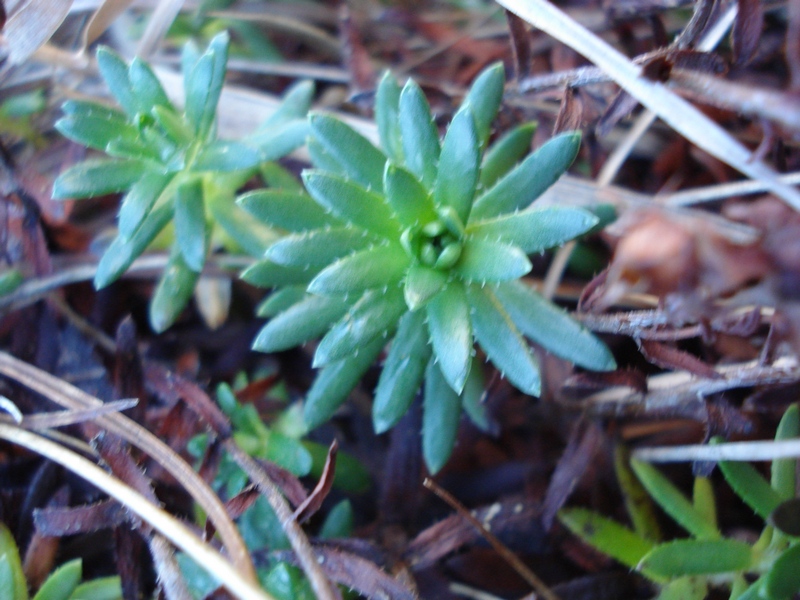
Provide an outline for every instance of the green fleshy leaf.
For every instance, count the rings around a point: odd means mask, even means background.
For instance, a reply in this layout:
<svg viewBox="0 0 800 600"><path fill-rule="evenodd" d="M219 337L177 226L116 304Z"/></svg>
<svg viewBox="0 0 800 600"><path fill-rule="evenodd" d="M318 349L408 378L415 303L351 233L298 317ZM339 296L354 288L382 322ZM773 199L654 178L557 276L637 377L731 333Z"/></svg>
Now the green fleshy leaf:
<svg viewBox="0 0 800 600"><path fill-rule="evenodd" d="M318 337L327 331L331 325L342 318L347 312L349 305L340 299L316 296L308 296L279 314L274 318L261 330L253 343L253 349L263 352L276 352L288 349L302 344Z"/></svg>
<svg viewBox="0 0 800 600"><path fill-rule="evenodd" d="M501 281L518 278L526 274L531 270L532 266L525 253L514 246L482 239L468 239L464 244L460 258L452 270L456 274L466 280L480 283Z"/></svg>
<svg viewBox="0 0 800 600"><path fill-rule="evenodd" d="M359 349L377 338L385 341L388 336L396 327L399 319L407 309L402 296L402 292L397 288L392 288L387 291L373 291L365 293L339 322L335 324L320 342L314 355L313 366L318 367L357 353Z"/></svg>
<svg viewBox="0 0 800 600"><path fill-rule="evenodd" d="M262 160L260 153L257 149L245 143L234 141L217 141L212 144L203 146L192 165L192 170L197 171L227 172L250 169L257 166Z"/></svg>
<svg viewBox="0 0 800 600"><path fill-rule="evenodd" d="M465 386L461 394L461 404L463 409L473 424L481 430L488 433L494 434L498 433L496 424L491 421L486 409L487 408L484 402L485 396L485 384L483 372L477 361L473 358Z"/></svg>
<svg viewBox="0 0 800 600"><path fill-rule="evenodd" d="M489 189L500 179L508 173L530 150L533 137L538 123L530 122L518 126L508 132L491 146L486 153L483 162L479 182L481 189Z"/></svg>
<svg viewBox="0 0 800 600"><path fill-rule="evenodd" d="M119 600L123 595L121 584L120 576L111 576L107 577L97 578L80 584L75 589L69 600Z"/></svg>
<svg viewBox="0 0 800 600"><path fill-rule="evenodd" d="M417 227L435 220L437 216L432 199L429 193L416 178L408 171L387 161L384 177L384 188L387 200L397 218L404 227Z"/></svg>
<svg viewBox="0 0 800 600"><path fill-rule="evenodd" d="M98 118L109 123L113 126L117 126L128 125L128 120L126 114L118 109L94 102L90 101L76 100L66 100L61 107L63 113L67 116L75 117L76 119L89 118Z"/></svg>
<svg viewBox="0 0 800 600"><path fill-rule="evenodd" d="M306 146L310 156L312 165L317 169L337 174L346 173L347 169L331 153L326 150L322 143L318 141L315 137L311 136L306 140Z"/></svg>
<svg viewBox="0 0 800 600"><path fill-rule="evenodd" d="M782 497L773 489L762 475L750 464L741 462L725 461L720 461L718 465L728 483L747 505L751 507L762 518L767 519L782 501Z"/></svg>
<svg viewBox="0 0 800 600"><path fill-rule="evenodd" d="M327 229L319 229L288 236L279 240L267 250L265 257L279 264L302 266L310 265L317 266L325 266L351 253L365 248L375 242L365 231L350 227L339 227Z"/></svg>
<svg viewBox="0 0 800 600"><path fill-rule="evenodd" d="M474 116L478 140L481 147L485 147L491 132L491 125L495 118L499 109L503 94L505 82L504 66L500 61L489 66L481 72L472 85L465 99L464 104L469 106Z"/></svg>
<svg viewBox="0 0 800 600"><path fill-rule="evenodd" d="M425 385L423 409L422 438L423 455L427 468L432 475L437 473L445 464L452 453L456 441L461 411L461 399L445 379L433 357L429 360L425 375Z"/></svg>
<svg viewBox="0 0 800 600"><path fill-rule="evenodd" d="M520 212L470 224L466 231L472 236L493 241L500 241L518 247L527 254L533 254L560 245L589 231L598 221L597 217L588 211L572 207L548 207L546 208L531 208Z"/></svg>
<svg viewBox="0 0 800 600"><path fill-rule="evenodd" d="M717 523L716 504L713 489L710 480L706 477L697 476L694 481L693 494L693 505L696 511L706 519L710 523L716 527Z"/></svg>
<svg viewBox="0 0 800 600"><path fill-rule="evenodd" d="M475 201L471 217L472 221L483 220L526 208L556 181L574 161L580 146L580 132L568 132L553 137L527 158Z"/></svg>
<svg viewBox="0 0 800 600"><path fill-rule="evenodd" d="M706 522L704 515L695 509L692 503L659 471L653 465L636 460L631 460L631 467L645 488L651 496L679 525L698 538L715 540L721 537L715 523Z"/></svg>
<svg viewBox="0 0 800 600"><path fill-rule="evenodd" d="M194 138L194 134L182 117L173 110L164 106L154 106L151 112L156 122L166 136L178 146L186 146L190 144Z"/></svg>
<svg viewBox="0 0 800 600"><path fill-rule="evenodd" d="M213 194L209 195L206 189L206 207L213 222L228 234L237 247L254 257L262 257L268 248L276 242L279 236L275 231L258 221L234 203L232 197L218 197Z"/></svg>
<svg viewBox="0 0 800 600"><path fill-rule="evenodd" d="M384 168L387 159L385 155L363 136L341 121L328 115L316 114L309 117L313 136L321 145L325 152L329 153L341 167L340 174L353 179L357 183L366 188L381 192ZM320 168L325 166L317 164Z"/></svg>
<svg viewBox="0 0 800 600"><path fill-rule="evenodd" d="M311 170L303 172L303 177L307 190L318 203L346 222L387 238L396 239L399 234L400 226L383 196L365 189L352 181L324 172Z"/></svg>
<svg viewBox="0 0 800 600"><path fill-rule="evenodd" d="M795 544L787 549L777 558L764 578L764 590L768 599L772 600L791 600L800 590L800 545Z"/></svg>
<svg viewBox="0 0 800 600"><path fill-rule="evenodd" d="M185 307L192 295L199 273L191 269L186 263L180 251L176 251L174 246L169 260L153 295L149 309L149 318L151 326L157 333L161 333L173 324Z"/></svg>
<svg viewBox="0 0 800 600"><path fill-rule="evenodd" d="M32 600L68 600L82 579L82 563L81 559L75 559L62 565L52 572L41 586Z"/></svg>
<svg viewBox="0 0 800 600"><path fill-rule="evenodd" d="M158 162L162 162L162 154L159 148L150 143L146 138L147 134L143 133L140 139L135 140L117 139L111 140L107 145L105 149L106 154L114 158ZM171 151L164 154L171 154Z"/></svg>
<svg viewBox="0 0 800 600"><path fill-rule="evenodd" d="M310 128L306 120L298 119L263 132L249 136L244 140L250 145L259 149L259 161L273 161L289 154L296 149L303 145L309 134Z"/></svg>
<svg viewBox="0 0 800 600"><path fill-rule="evenodd" d="M126 238L133 234L140 226L172 179L172 175L151 174L142 178L133 185L125 196L121 204L118 219L119 236Z"/></svg>
<svg viewBox="0 0 800 600"><path fill-rule="evenodd" d="M582 325L570 317L568 313L547 300L521 281L503 282L497 286L496 295L513 321L522 333L554 354L588 369L603 371L616 369L614 357L603 342Z"/></svg>
<svg viewBox="0 0 800 600"><path fill-rule="evenodd" d="M143 107L151 107L161 106L169 109L173 108L159 80L153 71L150 65L137 56L132 61L128 70L129 81L131 85L133 92L138 101L138 106Z"/></svg>
<svg viewBox="0 0 800 600"><path fill-rule="evenodd" d="M293 438L282 434L276 431L270 430L266 450L260 458L270 461L285 469L296 476L305 476L309 474L312 464L312 458L310 454L299 440Z"/></svg>
<svg viewBox="0 0 800 600"><path fill-rule="evenodd" d="M427 189L432 189L436 180L440 152L439 137L437 129L432 117L429 104L422 91L416 82L409 80L401 92L399 102L399 122L406 168L418 178Z"/></svg>
<svg viewBox="0 0 800 600"><path fill-rule="evenodd" d="M349 500L345 499L337 503L328 513L318 535L318 539L343 539L351 536L354 528L354 511L352 505Z"/></svg>
<svg viewBox="0 0 800 600"><path fill-rule="evenodd" d="M147 173L147 166L140 161L128 160L112 160L95 159L85 161L73 166L59 176L54 182L52 196L56 199L81 198L97 196L125 191Z"/></svg>
<svg viewBox="0 0 800 600"><path fill-rule="evenodd" d="M124 121L120 122L116 114L111 118L107 118L110 111L102 112L98 114L80 115L68 115L58 120L55 124L55 128L63 135L73 141L98 150L105 151L109 144L116 140L122 140L133 143L138 143L139 133L137 129Z"/></svg>
<svg viewBox="0 0 800 600"><path fill-rule="evenodd" d="M316 269L305 269L301 267L280 265L268 260L262 260L250 266L241 273L240 278L250 284L258 287L269 288L288 285L293 285L308 284L319 271Z"/></svg>
<svg viewBox="0 0 800 600"><path fill-rule="evenodd" d="M341 226L342 222L329 214L306 193L280 190L259 190L241 195L237 200L237 204L261 221L292 232L299 232L331 226Z"/></svg>
<svg viewBox="0 0 800 600"><path fill-rule="evenodd" d="M177 185L174 206L174 214L176 241L187 267L199 273L204 266L207 250L207 225L205 217L205 212L202 181L194 178Z"/></svg>
<svg viewBox="0 0 800 600"><path fill-rule="evenodd" d="M0 523L0 564L2 568L0 572L0 589L3 593L1 597L15 600L28 600L27 584L21 562L18 548L11 532L4 523Z"/></svg>
<svg viewBox="0 0 800 600"><path fill-rule="evenodd" d="M407 313L400 319L397 332L386 359L375 393L372 415L375 432L379 434L388 430L396 424L407 411L420 387L431 352L431 348L428 343L428 334L425 325L425 314L421 311Z"/></svg>
<svg viewBox="0 0 800 600"><path fill-rule="evenodd" d="M481 153L475 122L469 106L464 106L454 117L447 131L442 145L437 176L433 191L434 201L437 207L452 207L463 223L467 221L476 189L480 167Z"/></svg>
<svg viewBox="0 0 800 600"><path fill-rule="evenodd" d="M293 121L304 120L311 106L315 89L314 82L309 80L302 80L292 85L283 96L278 109L274 112L261 124L256 132L257 134L284 125Z"/></svg>
<svg viewBox="0 0 800 600"><path fill-rule="evenodd" d="M413 265L408 269L404 283L404 294L405 300L410 310L415 311L426 304L429 300L443 289L448 280L448 275L443 271L419 265Z"/></svg>
<svg viewBox="0 0 800 600"><path fill-rule="evenodd" d="M426 306L428 321L428 327L435 356L439 362L438 366L444 378L457 394L462 394L472 362L473 340L469 305L463 284L454 281L431 299Z"/></svg>
<svg viewBox="0 0 800 600"><path fill-rule="evenodd" d="M134 117L138 112L144 112L133 90L129 77L128 66L122 58L105 45L98 48L96 56L99 70L110 91L123 109L130 117Z"/></svg>
<svg viewBox="0 0 800 600"><path fill-rule="evenodd" d="M380 353L385 343L384 338L379 337L360 347L356 353L327 365L322 369L309 390L304 407L304 419L310 430L329 420L338 407L346 400L349 394Z"/></svg>
<svg viewBox="0 0 800 600"><path fill-rule="evenodd" d="M629 454L624 446L616 445L614 456L614 463L616 476L621 488L626 508L637 535L645 539L655 542L661 540L661 533L653 502L647 492L631 469L629 463Z"/></svg>
<svg viewBox="0 0 800 600"><path fill-rule="evenodd" d="M403 164L403 149L401 133L399 125L399 100L401 90L392 74L388 70L383 75L376 91L375 106L375 119L377 124L381 146L390 158L397 164Z"/></svg>
<svg viewBox="0 0 800 600"><path fill-rule="evenodd" d="M402 279L408 269L409 259L401 247L392 245L373 246L340 259L324 269L311 282L307 291L314 293L328 295L359 293L366 290L394 285Z"/></svg>
<svg viewBox="0 0 800 600"><path fill-rule="evenodd" d="M470 285L467 289L469 302L471 309L471 318L476 338L491 361L510 382L522 392L537 396L542 392L538 363L522 336L496 296L493 288Z"/></svg>
<svg viewBox="0 0 800 600"><path fill-rule="evenodd" d="M94 285L96 289L102 289L117 279L146 248L167 224L172 216L172 205L163 205L151 211L133 234L126 238L119 236L111 243L99 262L94 279Z"/></svg>
<svg viewBox="0 0 800 600"><path fill-rule="evenodd" d="M670 582L662 588L654 600L704 600L708 593L708 584L704 577L682 577Z"/></svg>
<svg viewBox="0 0 800 600"><path fill-rule="evenodd" d="M259 172L262 178L266 183L268 187L285 192L292 192L303 193L304 189L301 182L288 170L279 163L273 161L269 161L259 165Z"/></svg>
<svg viewBox="0 0 800 600"><path fill-rule="evenodd" d="M661 544L652 549L639 563L639 569L645 572L650 572L658 576L670 578L692 575L701 575L742 571L749 567L753 558L751 548L747 543L730 539L715 539L711 540L678 540Z"/></svg>
<svg viewBox="0 0 800 600"><path fill-rule="evenodd" d="M771 486L784 500L794 497L796 486L796 459L777 459L772 461L771 470ZM777 428L775 437L776 441L786 440L800 437L800 411L797 404L792 404L786 410Z"/></svg>
<svg viewBox="0 0 800 600"><path fill-rule="evenodd" d="M277 600L311 600L315 597L309 582L303 575L301 570L284 562L279 562L274 564L262 577L262 583L264 588L271 596Z"/></svg>
<svg viewBox="0 0 800 600"><path fill-rule="evenodd" d="M636 568L640 562L655 546L653 542L642 537L628 528L593 511L583 509L573 508L559 510L558 517L561 523L586 543L630 568Z"/></svg>
<svg viewBox="0 0 800 600"><path fill-rule="evenodd" d="M186 95L185 113L188 121L192 125L197 136L202 139L206 138L211 130L216 114L217 106L224 82L227 59L229 36L224 31L213 38L206 51L199 59L191 70L191 75L185 79Z"/></svg>
<svg viewBox="0 0 800 600"><path fill-rule="evenodd" d="M305 292L305 286L288 286L275 291L269 295L259 306L256 312L257 316L264 318L269 318L273 317L286 310L310 296Z"/></svg>

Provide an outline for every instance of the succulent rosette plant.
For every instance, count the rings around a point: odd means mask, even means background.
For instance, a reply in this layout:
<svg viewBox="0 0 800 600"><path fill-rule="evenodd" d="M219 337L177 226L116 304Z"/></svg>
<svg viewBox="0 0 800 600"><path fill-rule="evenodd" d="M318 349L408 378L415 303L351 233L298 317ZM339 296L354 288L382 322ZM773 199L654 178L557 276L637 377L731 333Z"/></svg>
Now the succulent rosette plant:
<svg viewBox="0 0 800 600"><path fill-rule="evenodd" d="M100 260L94 282L100 289L116 280L171 222L175 224L171 254L150 306L150 321L155 330L163 331L173 323L192 295L211 248L218 245L260 256L278 236L238 208L234 201L237 190L262 167L302 145L309 131L306 116L313 93L313 84L304 81L288 91L280 108L260 128L241 140L222 140L217 137L216 114L225 76L229 42L227 32L215 36L202 54L194 44L185 45L182 57L185 103L182 111L174 106L149 64L137 57L129 64L111 50L102 46L96 54L99 71L122 110L89 101L70 100L63 105L65 116L56 123L56 129L69 139L105 153L111 158L91 158L68 169L54 182L53 198L83 198L125 191L118 218L118 233Z"/></svg>
<svg viewBox="0 0 800 600"><path fill-rule="evenodd" d="M307 424L312 428L328 420L387 344L391 342L374 396L373 419L376 432L388 431L404 414L420 389L424 388L423 453L430 471L440 470L452 451L462 408L480 428L489 425L480 400L483 393L482 354L522 392L538 396L541 385L539 365L525 337L558 355L588 369L607 370L616 367L612 356L604 344L559 308L544 299L520 279L533 268L527 257L583 234L598 222L594 214L578 208L530 206L574 161L581 140L578 133L559 134L528 156L534 124L518 126L486 150L492 124L502 100L504 81L503 65L495 64L478 76L441 141L424 93L413 80L401 89L391 75L384 76L377 89L375 111L382 150L337 118L322 114L311 115L308 147L315 168L302 172L305 190L262 190L243 195L238 202L254 216L289 233L269 248L264 258L242 274L246 281L276 290L263 305L263 314L272 317L254 342L254 349L273 353L321 337L312 362L322 369L308 393L304 409Z"/></svg>

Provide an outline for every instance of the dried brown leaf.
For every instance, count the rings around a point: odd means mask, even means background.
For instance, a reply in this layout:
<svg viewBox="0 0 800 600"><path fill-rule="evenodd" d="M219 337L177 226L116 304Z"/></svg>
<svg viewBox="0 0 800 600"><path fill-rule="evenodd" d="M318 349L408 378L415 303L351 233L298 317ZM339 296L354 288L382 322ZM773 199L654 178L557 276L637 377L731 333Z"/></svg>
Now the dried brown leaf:
<svg viewBox="0 0 800 600"><path fill-rule="evenodd" d="M3 30L2 49L11 65L17 65L22 63L50 38L66 17L72 4L72 0L8 0L5 8L7 16Z"/></svg>
<svg viewBox="0 0 800 600"><path fill-rule="evenodd" d="M44 535L58 537L98 531L104 529L112 529L120 525L128 518L126 513L118 502L111 500L105 500L94 504L72 507L58 507L38 509L34 510L33 517L37 531Z"/></svg>
<svg viewBox="0 0 800 600"><path fill-rule="evenodd" d="M734 58L737 65L744 65L750 62L757 53L764 22L763 10L760 0L737 0L738 6L738 14L731 33Z"/></svg>
<svg viewBox="0 0 800 600"><path fill-rule="evenodd" d="M293 515L298 523L303 523L316 513L331 490L335 473L336 459L336 455L338 451L338 443L335 438L330 445L321 477L311 494L297 507Z"/></svg>

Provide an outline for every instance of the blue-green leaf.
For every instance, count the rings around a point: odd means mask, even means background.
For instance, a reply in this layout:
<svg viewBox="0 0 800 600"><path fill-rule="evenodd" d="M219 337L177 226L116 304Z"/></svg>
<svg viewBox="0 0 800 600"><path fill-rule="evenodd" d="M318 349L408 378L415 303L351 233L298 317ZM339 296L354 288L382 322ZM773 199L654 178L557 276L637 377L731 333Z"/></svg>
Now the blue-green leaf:
<svg viewBox="0 0 800 600"><path fill-rule="evenodd" d="M689 532L698 538L715 540L721 537L715 523L708 522L705 518L682 493L659 471L651 464L636 460L631 460L631 467L652 498L680 525Z"/></svg>
<svg viewBox="0 0 800 600"><path fill-rule="evenodd" d="M375 393L372 415L375 432L379 434L393 427L407 411L418 391L425 372L426 365L431 354L431 348L428 343L428 334L425 325L425 314L421 311L405 313L399 322L398 329L386 359Z"/></svg>
<svg viewBox="0 0 800 600"><path fill-rule="evenodd" d="M164 106L154 106L151 112L156 122L166 136L177 146L187 146L194 138L194 134L182 117L172 109Z"/></svg>
<svg viewBox="0 0 800 600"><path fill-rule="evenodd" d="M387 161L384 177L384 188L387 200L397 218L404 227L416 227L426 224L438 218L431 195L410 172Z"/></svg>
<svg viewBox="0 0 800 600"><path fill-rule="evenodd" d="M298 302L276 316L261 330L253 343L253 349L263 352L277 352L291 348L318 337L327 331L329 327L345 315L349 305L340 299L309 295L305 299Z"/></svg>
<svg viewBox="0 0 800 600"><path fill-rule="evenodd" d="M489 66L481 72L472 85L464 101L464 105L469 105L471 111L474 115L478 140L481 147L485 147L491 132L491 125L495 118L499 109L503 94L505 82L504 66L500 61Z"/></svg>
<svg viewBox="0 0 800 600"><path fill-rule="evenodd" d="M480 167L481 152L474 119L469 106L464 106L455 115L447 131L442 145L437 176L433 190L433 198L437 207L452 207L463 223L466 223L475 193Z"/></svg>
<svg viewBox="0 0 800 600"><path fill-rule="evenodd" d="M409 258L401 247L393 245L379 245L370 247L338 260L320 272L310 283L308 291L319 294L328 295L359 293L365 290L393 286L403 278L409 266Z"/></svg>
<svg viewBox="0 0 800 600"><path fill-rule="evenodd" d="M429 330L435 356L439 363L438 367L447 382L458 395L463 391L470 368L473 348L472 328L470 318L470 311L464 286L460 282L454 281L431 299L426 306Z"/></svg>
<svg viewBox="0 0 800 600"><path fill-rule="evenodd" d="M718 464L727 482L740 497L749 506L760 516L766 520L784 498L773 489L767 481L753 466L748 463L729 461L720 461Z"/></svg>
<svg viewBox="0 0 800 600"><path fill-rule="evenodd" d="M389 157L397 164L403 164L403 150L401 133L399 125L399 108L400 88L392 74L387 70L383 75L376 91L375 106L375 119L377 124L381 146Z"/></svg>
<svg viewBox="0 0 800 600"><path fill-rule="evenodd" d="M746 542L729 539L715 539L711 540L678 540L661 544L652 549L639 563L639 569L645 572L650 572L658 576L670 578L692 575L703 575L746 570L750 565L753 558L751 548Z"/></svg>
<svg viewBox="0 0 800 600"><path fill-rule="evenodd" d="M256 134L281 126L294 121L304 120L311 106L315 89L314 82L309 80L302 80L291 86L282 97L280 105L259 127Z"/></svg>
<svg viewBox="0 0 800 600"><path fill-rule="evenodd" d="M482 431L496 435L498 432L497 424L491 420L484 402L486 396L483 370L477 360L473 357L466 383L460 397L462 407L472 423Z"/></svg>
<svg viewBox="0 0 800 600"><path fill-rule="evenodd" d="M124 191L128 189L143 176L147 173L148 167L143 162L131 160L114 160L92 159L80 163L70 168L59 176L54 182L52 196L56 199L81 198L97 196Z"/></svg>
<svg viewBox="0 0 800 600"><path fill-rule="evenodd" d="M192 165L192 170L199 171L227 172L250 169L256 167L262 160L260 153L255 147L245 143L234 141L218 141L203 146Z"/></svg>
<svg viewBox="0 0 800 600"><path fill-rule="evenodd" d="M77 587L82 578L82 563L81 559L74 559L60 566L52 572L41 586L32 600L68 600Z"/></svg>
<svg viewBox="0 0 800 600"><path fill-rule="evenodd" d="M375 238L371 238L364 230L349 227L338 227L334 228L318 229L284 237L271 246L267 251L265 257L279 264L302 266L325 266L355 251L361 250L375 242Z"/></svg>
<svg viewBox="0 0 800 600"><path fill-rule="evenodd" d="M440 152L439 135L431 114L430 107L421 89L413 80L409 80L401 92L399 102L399 122L406 168L418 178L427 189L432 189L436 179Z"/></svg>
<svg viewBox="0 0 800 600"><path fill-rule="evenodd" d="M343 122L331 116L320 114L315 114L310 117L310 122L313 136L321 145L325 152L329 153L341 168L340 175L351 178L365 188L374 190L378 192L382 191L382 182L386 156L368 140Z"/></svg>
<svg viewBox="0 0 800 600"><path fill-rule="evenodd" d="M472 238L465 241L460 258L452 270L456 274L466 280L480 283L501 281L518 278L526 274L531 270L532 266L525 253L516 247L507 244L480 239Z"/></svg>
<svg viewBox="0 0 800 600"><path fill-rule="evenodd" d="M791 600L800 590L800 545L796 544L791 546L778 556L764 578L764 589L769 600Z"/></svg>
<svg viewBox="0 0 800 600"><path fill-rule="evenodd" d="M443 271L419 265L412 265L408 270L403 284L405 300L410 310L414 311L423 306L445 286L448 280L448 275Z"/></svg>
<svg viewBox="0 0 800 600"><path fill-rule="evenodd" d="M120 122L116 117L108 118L108 112L98 112L98 114L76 115L68 115L58 120L55 124L55 128L63 135L71 140L89 147L104 151L112 141L122 140L133 143L139 143L139 133L137 129L124 121Z"/></svg>
<svg viewBox="0 0 800 600"><path fill-rule="evenodd" d="M171 109L172 105L169 100L159 80L148 63L137 56L132 61L128 70L129 80L134 94L138 101L138 106L152 108L158 106L165 107Z"/></svg>
<svg viewBox="0 0 800 600"><path fill-rule="evenodd" d="M391 288L387 291L372 291L365 293L359 301L355 303L345 316L335 324L320 342L315 353L313 364L316 367L330 363L358 353L360 348L368 344L376 338L385 341L390 332L394 331L400 318L407 309L399 288Z"/></svg>
<svg viewBox="0 0 800 600"><path fill-rule="evenodd" d="M293 285L308 284L318 271L317 269L306 269L302 267L280 265L268 260L262 260L245 269L240 275L241 279L253 285L260 287L268 288L287 285Z"/></svg>
<svg viewBox="0 0 800 600"><path fill-rule="evenodd" d="M491 187L501 178L506 175L530 150L532 139L537 127L536 122L529 122L518 126L511 130L497 141L487 150L482 165L479 183L482 189L487 189Z"/></svg>
<svg viewBox="0 0 800 600"><path fill-rule="evenodd" d="M526 208L556 181L574 161L580 146L580 132L568 132L553 137L527 158L475 201L471 217L473 221L486 219Z"/></svg>
<svg viewBox="0 0 800 600"><path fill-rule="evenodd" d="M348 499L344 499L336 504L328 513L320 529L318 536L319 539L334 539L347 538L352 535L354 524L354 511L352 505Z"/></svg>
<svg viewBox="0 0 800 600"><path fill-rule="evenodd" d="M308 137L310 129L307 121L298 119L247 137L244 141L258 149L260 161L273 161L287 155L302 145Z"/></svg>
<svg viewBox="0 0 800 600"><path fill-rule="evenodd" d="M95 289L101 289L116 280L147 247L167 224L172 216L172 206L165 204L151 211L133 234L128 237L117 236L103 255L98 265L94 280Z"/></svg>
<svg viewBox="0 0 800 600"><path fill-rule="evenodd" d="M445 379L434 358L430 358L425 375L425 385L423 409L422 438L423 457L430 473L435 474L443 467L452 453L456 440L461 411L461 401L458 393L456 393Z"/></svg>
<svg viewBox="0 0 800 600"><path fill-rule="evenodd" d="M206 224L202 181L195 178L180 183L176 190L174 208L174 214L176 241L187 267L199 273L202 269L205 262L207 250L207 224Z"/></svg>
<svg viewBox="0 0 800 600"><path fill-rule="evenodd" d="M149 312L150 323L156 333L161 333L173 324L185 307L192 295L199 273L191 269L186 263L181 253L173 247L170 257L150 303Z"/></svg>
<svg viewBox="0 0 800 600"><path fill-rule="evenodd" d="M269 318L274 317L280 313L287 310L296 304L309 297L305 290L305 286L299 285L297 286L287 286L275 291L260 303L256 311L257 316L264 318Z"/></svg>
<svg viewBox="0 0 800 600"><path fill-rule="evenodd" d="M628 528L593 511L577 508L559 510L558 518L566 527L585 542L601 552L613 558L629 568L636 568L644 556L654 548L654 543L642 537Z"/></svg>
<svg viewBox="0 0 800 600"><path fill-rule="evenodd" d="M520 280L500 283L496 289L497 297L513 321L522 333L556 355L588 369L603 371L616 369L614 357L603 342L582 325L570 317L568 313L545 299Z"/></svg>
<svg viewBox="0 0 800 600"><path fill-rule="evenodd" d="M549 207L545 208L530 208L520 212L472 223L468 226L467 231L472 236L493 241L500 241L518 247L527 254L533 254L559 245L587 232L598 222L598 218L588 211L573 207Z"/></svg>
<svg viewBox="0 0 800 600"><path fill-rule="evenodd" d="M496 296L493 288L472 284L467 289L469 302L471 309L471 318L476 338L491 361L506 378L516 387L525 393L537 396L541 393L541 384L538 363L522 336Z"/></svg>
<svg viewBox="0 0 800 600"><path fill-rule="evenodd" d="M191 71L191 75L185 80L186 90L186 100L185 111L187 119L193 126L198 137L205 138L209 134L216 115L216 109L224 82L227 59L229 36L224 31L213 38L206 51L195 64Z"/></svg>
<svg viewBox="0 0 800 600"><path fill-rule="evenodd" d="M96 56L99 70L112 94L126 113L132 117L143 110L135 94L130 82L127 63L108 47L102 46L98 48Z"/></svg>
<svg viewBox="0 0 800 600"><path fill-rule="evenodd" d="M324 172L311 170L303 172L303 179L309 192L316 201L335 215L346 222L387 238L392 239L399 235L400 224L395 220L391 209L382 195L367 190L350 180Z"/></svg>
<svg viewBox="0 0 800 600"><path fill-rule="evenodd" d="M385 340L380 336L359 348L357 352L345 358L326 365L320 372L308 393L304 407L304 420L311 430L327 421L344 401L363 375L372 364L383 348Z"/></svg>
<svg viewBox="0 0 800 600"><path fill-rule="evenodd" d="M206 189L206 207L214 223L219 226L228 235L235 246L253 257L262 257L267 249L279 238L278 233L259 221L254 220L252 216L235 204L232 199L218 197L213 194L209 195Z"/></svg>
<svg viewBox="0 0 800 600"><path fill-rule="evenodd" d="M153 173L137 181L130 189L123 199L120 208L118 219L119 235L124 238L129 237L139 227L174 176Z"/></svg>
<svg viewBox="0 0 800 600"><path fill-rule="evenodd" d="M332 215L328 213L307 194L298 191L271 190L258 190L244 194L237 199L237 203L248 212L261 221L292 232L299 232L331 226L341 226L342 222Z"/></svg>

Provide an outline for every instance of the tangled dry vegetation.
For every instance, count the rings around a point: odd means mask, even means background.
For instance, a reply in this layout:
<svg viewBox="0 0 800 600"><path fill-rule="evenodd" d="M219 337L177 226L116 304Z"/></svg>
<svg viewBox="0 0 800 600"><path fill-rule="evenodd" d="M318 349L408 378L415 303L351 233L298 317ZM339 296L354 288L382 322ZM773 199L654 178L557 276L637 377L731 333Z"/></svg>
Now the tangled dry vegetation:
<svg viewBox="0 0 800 600"><path fill-rule="evenodd" d="M798 527L785 517L796 509L794 461L800 450L788 411L800 388L800 151L800 3L768 0L577 0L552 4L545 0L209 0L4 0L0 75L0 246L3 262L0 303L0 439L0 591L4 598L84 598L484 598L614 598L793 597L800 581L779 574L799 571ZM617 362L615 371L587 371L532 345L541 373L541 396L528 397L486 365L480 428L464 417L453 430L455 449L443 469L428 479L421 448L422 400L418 397L389 433L375 435L370 414L380 365L364 364L364 377L328 423L307 432L300 406L313 381L314 343L282 352L256 353L250 347L264 321L255 314L264 293L237 278L257 258L230 250L230 241L200 247L200 268L166 330L154 332L151 298L170 296L157 282L176 260L169 238L158 237L120 280L98 291L92 286L99 260L114 236L120 193L81 200L52 198L56 176L93 154L55 131L65 100L116 104L99 75L94 49L101 42L124 58L148 60L171 102L184 106L181 49L190 39L203 49L218 31L229 30L232 43L217 114L217 133L222 140L244 139L278 111L280 97L298 80L314 81L313 110L334 115L377 144L374 94L384 70L418 81L442 133L477 75L495 61L505 65L506 83L491 140L531 120L539 123L529 148L538 148L561 131L583 132L578 159L535 205L592 209L606 226L548 253L534 254L526 281L604 340ZM726 563L697 572L646 552L599 553L570 530L603 549L602 526L615 534L693 539L679 542L690 558L724 550ZM310 164L309 150L296 144L293 153L226 185L232 195L296 176ZM668 515L630 508L637 496L645 505L649 494ZM609 517L582 529L587 514ZM63 594L43 583L54 572ZM646 462L678 462L657 471Z"/></svg>

